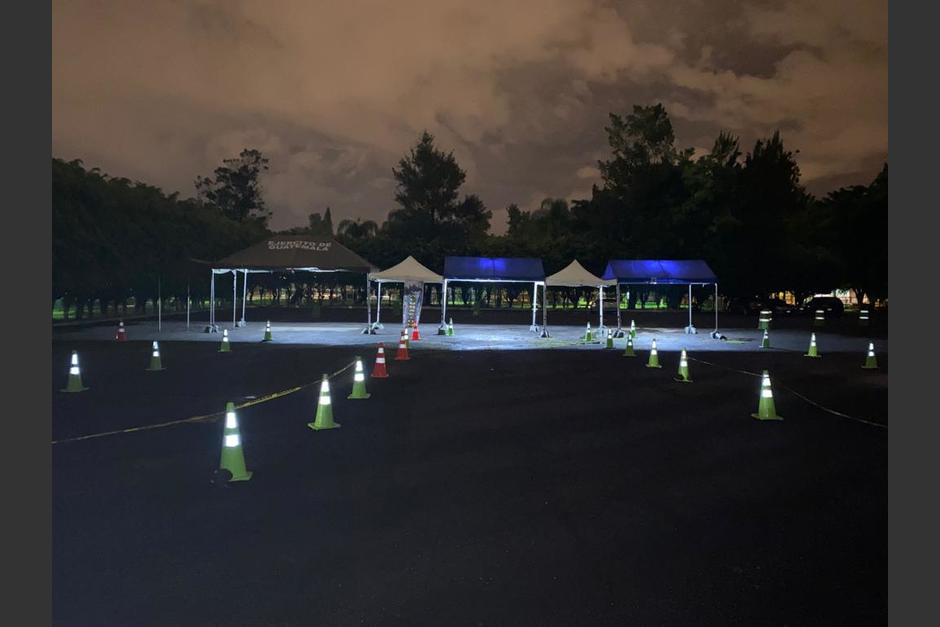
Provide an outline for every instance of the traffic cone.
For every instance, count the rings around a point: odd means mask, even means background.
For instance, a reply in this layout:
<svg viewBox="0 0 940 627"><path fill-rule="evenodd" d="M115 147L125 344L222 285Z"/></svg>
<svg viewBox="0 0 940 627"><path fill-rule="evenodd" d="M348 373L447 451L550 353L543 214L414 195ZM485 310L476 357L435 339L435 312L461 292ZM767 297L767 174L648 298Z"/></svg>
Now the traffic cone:
<svg viewBox="0 0 940 627"><path fill-rule="evenodd" d="M591 328L590 322L588 322L586 327L586 331L583 339L584 343L591 343L593 340L593 334Z"/></svg>
<svg viewBox="0 0 940 627"><path fill-rule="evenodd" d="M454 336L454 328L452 318L450 318L449 321L447 329L447 336L451 337Z"/></svg>
<svg viewBox="0 0 940 627"><path fill-rule="evenodd" d="M316 431L337 428L341 426L339 423L334 422L332 410L328 374L323 374L315 421L306 425L310 428Z"/></svg>
<svg viewBox="0 0 940 627"><path fill-rule="evenodd" d="M384 348L384 343L379 343L374 367L370 377L374 378L388 378Z"/></svg>
<svg viewBox="0 0 940 627"><path fill-rule="evenodd" d="M70 367L68 376L67 387L60 391L72 393L85 391L90 388L83 386L79 365L78 354L74 350L71 355Z"/></svg>
<svg viewBox="0 0 940 627"><path fill-rule="evenodd" d="M682 348L678 370L678 375L675 380L681 382L691 383L688 365L687 354L686 350Z"/></svg>
<svg viewBox="0 0 940 627"><path fill-rule="evenodd" d="M859 327L867 327L869 324L869 311L866 307L866 309L859 309L858 323Z"/></svg>
<svg viewBox="0 0 940 627"><path fill-rule="evenodd" d="M652 341L651 349L646 367L651 368L660 368L662 367L659 363L655 337Z"/></svg>
<svg viewBox="0 0 940 627"><path fill-rule="evenodd" d="M760 348L764 349L765 348L770 348L769 332L765 329L763 333L763 336L761 341Z"/></svg>
<svg viewBox="0 0 940 627"><path fill-rule="evenodd" d="M218 352L231 352L230 344L228 336L228 332L227 329L223 329L223 334L220 347Z"/></svg>
<svg viewBox="0 0 940 627"><path fill-rule="evenodd" d="M861 368L868 369L877 369L878 367L876 356L874 351L874 347L873 342L870 342L869 345L865 363Z"/></svg>
<svg viewBox="0 0 940 627"><path fill-rule="evenodd" d="M269 342L273 341L272 331L271 328L270 321L267 321L264 336L262 342Z"/></svg>
<svg viewBox="0 0 940 627"><path fill-rule="evenodd" d="M399 341L403 342L406 347L409 347L410 345L409 339L409 335L407 331L407 328L403 328L401 336Z"/></svg>
<svg viewBox="0 0 940 627"><path fill-rule="evenodd" d="M812 333L809 346L808 353L803 356L817 358L821 357L818 352L815 333Z"/></svg>
<svg viewBox="0 0 940 627"><path fill-rule="evenodd" d="M825 326L825 310L821 309L817 309L815 312L813 327L821 327Z"/></svg>
<svg viewBox="0 0 940 627"><path fill-rule="evenodd" d="M123 321L119 321L119 326L117 330L116 337L116 341L123 342L127 340L126 329L125 329Z"/></svg>
<svg viewBox="0 0 940 627"><path fill-rule="evenodd" d="M759 319L758 330L769 330L771 321L772 313L770 310L761 310L759 315Z"/></svg>
<svg viewBox="0 0 940 627"><path fill-rule="evenodd" d="M149 366L147 369L149 371L160 371L165 369L162 366L160 353L158 343L157 341L152 341L152 353Z"/></svg>
<svg viewBox="0 0 940 627"><path fill-rule="evenodd" d="M229 482L242 481L248 481L254 474L246 469L239 429L233 402L228 402L226 405L223 441L219 468L228 470L232 476Z"/></svg>
<svg viewBox="0 0 940 627"><path fill-rule="evenodd" d="M636 327L635 325L635 321L631 319L631 324L629 333L630 333L631 338L636 339L637 335Z"/></svg>
<svg viewBox="0 0 940 627"><path fill-rule="evenodd" d="M761 420L782 420L783 418L776 414L771 385L770 376L767 370L763 370L762 377L758 412L751 414L752 417Z"/></svg>
<svg viewBox="0 0 940 627"><path fill-rule="evenodd" d="M608 349L614 349L613 331L609 328L607 334L606 344L605 348Z"/></svg>
<svg viewBox="0 0 940 627"><path fill-rule="evenodd" d="M355 365L354 382L352 392L347 398L350 399L368 399L371 395L366 391L364 370L361 357L357 356Z"/></svg>
<svg viewBox="0 0 940 627"><path fill-rule="evenodd" d="M406 337L404 336L400 339L397 351L395 356L395 360L398 361L410 360L409 354L408 347L406 343Z"/></svg>
<svg viewBox="0 0 940 627"><path fill-rule="evenodd" d="M627 357L635 357L637 356L634 350L634 345L632 335L631 337L628 333L627 337L627 341L626 345L625 350L622 356Z"/></svg>
<svg viewBox="0 0 940 627"><path fill-rule="evenodd" d="M414 321L413 324L413 329L411 337L412 342L413 341L420 341L420 335L418 325L416 321Z"/></svg>

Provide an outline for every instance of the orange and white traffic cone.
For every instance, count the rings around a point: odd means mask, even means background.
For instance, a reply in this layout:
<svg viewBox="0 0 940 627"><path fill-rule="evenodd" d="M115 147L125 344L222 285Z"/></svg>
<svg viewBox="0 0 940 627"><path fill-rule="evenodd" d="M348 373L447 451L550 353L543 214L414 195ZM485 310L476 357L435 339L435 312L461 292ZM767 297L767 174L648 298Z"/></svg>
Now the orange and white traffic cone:
<svg viewBox="0 0 940 627"><path fill-rule="evenodd" d="M405 341L405 337L401 337L399 343L398 348L395 356L395 360L398 361L410 360L408 347Z"/></svg>
<svg viewBox="0 0 940 627"><path fill-rule="evenodd" d="M386 362L384 348L384 343L379 343L374 367L371 374L371 378L388 378L388 373L386 367Z"/></svg>
<svg viewBox="0 0 940 627"><path fill-rule="evenodd" d="M418 325L417 321L413 321L413 329L411 337L412 342L413 341L418 341L421 339L418 327Z"/></svg>
<svg viewBox="0 0 940 627"><path fill-rule="evenodd" d="M127 340L126 330L124 326L123 321L119 321L119 326L117 330L116 337L116 341L123 342Z"/></svg>

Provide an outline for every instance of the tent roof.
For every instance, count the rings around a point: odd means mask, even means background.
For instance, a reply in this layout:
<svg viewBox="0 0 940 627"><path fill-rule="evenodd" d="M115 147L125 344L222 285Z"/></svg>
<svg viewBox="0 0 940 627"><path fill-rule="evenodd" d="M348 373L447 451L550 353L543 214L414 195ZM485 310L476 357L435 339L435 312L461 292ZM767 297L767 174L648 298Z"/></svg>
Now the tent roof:
<svg viewBox="0 0 940 627"><path fill-rule="evenodd" d="M604 280L587 271L577 260L573 260L569 265L560 271L546 278L545 281L547 286L573 287L592 287L608 286L616 284L614 280Z"/></svg>
<svg viewBox="0 0 940 627"><path fill-rule="evenodd" d="M705 261L701 260L610 260L603 275L603 279L614 279L619 283L642 284L708 284L717 282L717 277Z"/></svg>
<svg viewBox="0 0 940 627"><path fill-rule="evenodd" d="M294 269L302 269L316 271L344 271L364 273L377 269L370 263L332 238L328 238L305 235L275 235L267 239L212 263L213 268L261 270Z"/></svg>
<svg viewBox="0 0 940 627"><path fill-rule="evenodd" d="M443 277L450 280L524 281L540 282L546 279L541 259L533 258L500 258L445 256Z"/></svg>
<svg viewBox="0 0 940 627"><path fill-rule="evenodd" d="M408 257L396 265L380 272L370 274L369 278L376 281L385 282L397 282L401 281L433 283L440 283L443 279L441 275L433 272L409 255Z"/></svg>

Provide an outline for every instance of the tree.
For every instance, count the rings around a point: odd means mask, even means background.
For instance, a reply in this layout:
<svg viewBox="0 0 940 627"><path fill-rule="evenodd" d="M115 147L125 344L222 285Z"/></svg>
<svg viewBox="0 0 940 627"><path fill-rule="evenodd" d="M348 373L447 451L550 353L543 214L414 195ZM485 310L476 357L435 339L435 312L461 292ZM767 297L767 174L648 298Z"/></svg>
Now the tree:
<svg viewBox="0 0 940 627"><path fill-rule="evenodd" d="M458 165L453 154L435 149L433 136L425 130L416 146L410 150L408 156L400 160L397 169L393 167L393 174L397 182L395 200L402 207L389 215L390 226L400 231L404 230L415 236L431 239L437 235L439 222L443 219L453 217L457 209L458 190L465 180L466 174Z"/></svg>
<svg viewBox="0 0 940 627"><path fill-rule="evenodd" d="M198 197L205 202L219 209L225 217L238 222L244 222L251 219L259 221L266 225L271 213L266 207L263 197L260 176L268 170L268 159L264 157L260 151L253 149L244 149L237 158L225 159L222 166L215 169L214 178L197 176L195 183Z"/></svg>
<svg viewBox="0 0 940 627"><path fill-rule="evenodd" d="M320 212L314 212L308 215L308 225L307 232L312 235L330 237L334 236L331 212L330 207L327 207L325 213L321 216Z"/></svg>

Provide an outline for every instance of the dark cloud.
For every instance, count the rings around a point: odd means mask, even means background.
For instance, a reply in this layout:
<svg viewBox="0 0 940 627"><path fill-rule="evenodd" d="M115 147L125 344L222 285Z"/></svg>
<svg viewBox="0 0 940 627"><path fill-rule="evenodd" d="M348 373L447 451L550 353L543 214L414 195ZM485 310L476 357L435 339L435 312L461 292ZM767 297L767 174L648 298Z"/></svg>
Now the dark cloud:
<svg viewBox="0 0 940 627"><path fill-rule="evenodd" d="M381 220L393 205L392 167L427 127L468 171L466 191L478 193L501 221L507 203L533 208L543 196L580 197L596 182L596 161L608 152L603 128L609 111L626 112L634 105L664 101L673 119L680 144L706 150L720 129L738 133L745 148L780 127L788 147L798 150L805 183L818 194L837 184L867 183L887 158L887 7L884 1L777 2L677 1L524 0L511 3L481 3L468 0L314 3L301 1L169 2L70 0L53 4L53 155L81 159L106 171L192 194L192 180L247 146L260 148L272 161L266 188L277 228L305 223L307 213L332 206L336 218L359 216Z"/></svg>

